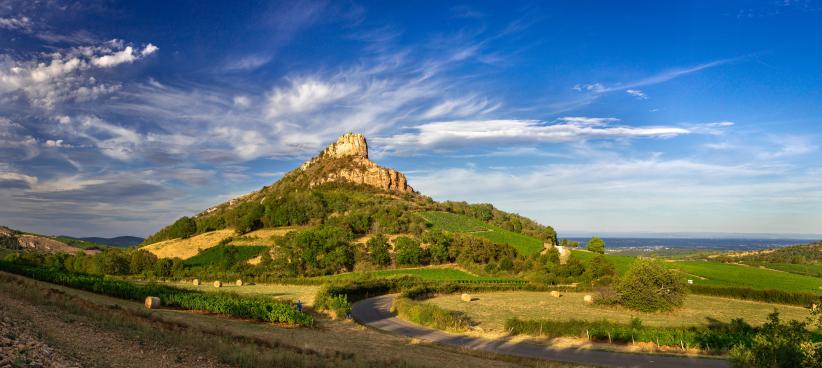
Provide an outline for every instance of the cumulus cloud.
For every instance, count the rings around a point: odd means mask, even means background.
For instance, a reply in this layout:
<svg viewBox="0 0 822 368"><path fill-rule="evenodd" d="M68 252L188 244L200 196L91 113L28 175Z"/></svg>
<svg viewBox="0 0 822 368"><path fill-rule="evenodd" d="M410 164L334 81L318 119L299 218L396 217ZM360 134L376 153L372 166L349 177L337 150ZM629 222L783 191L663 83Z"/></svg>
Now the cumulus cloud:
<svg viewBox="0 0 822 368"><path fill-rule="evenodd" d="M32 105L52 109L57 103L68 100L81 102L91 100L103 95L112 93L121 87L118 83L103 83L88 74L95 68L109 68L126 63L131 63L155 52L157 48L150 43L139 52L131 45L126 46L122 40L112 40L95 46L77 47L45 54L35 55L33 59L23 60L6 55L0 56L0 95L22 92Z"/></svg>
<svg viewBox="0 0 822 368"><path fill-rule="evenodd" d="M379 138L375 141L390 150L398 151L409 148L439 146L472 143L550 142L565 142L596 138L638 138L645 137L666 138L690 133L687 129L667 126L647 127L621 126L604 126L609 122L614 122L613 118L596 118L568 117L553 123L547 123L534 120L474 120L435 122L414 126L415 133L399 134L385 138Z"/></svg>

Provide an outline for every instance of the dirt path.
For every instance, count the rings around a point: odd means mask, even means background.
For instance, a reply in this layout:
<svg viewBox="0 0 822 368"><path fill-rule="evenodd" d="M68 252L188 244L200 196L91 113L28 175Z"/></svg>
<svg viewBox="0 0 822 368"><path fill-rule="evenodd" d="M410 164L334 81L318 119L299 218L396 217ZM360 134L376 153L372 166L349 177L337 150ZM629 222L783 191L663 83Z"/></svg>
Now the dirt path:
<svg viewBox="0 0 822 368"><path fill-rule="evenodd" d="M557 349L537 344L525 342L513 342L506 339L491 340L449 333L409 323L394 316L389 310L395 295L386 295L361 301L354 304L352 314L356 321L374 328L405 336L417 338L436 343L476 350L526 357L602 366L639 368L648 367L671 368L708 367L716 368L727 367L728 363L724 360L652 355L631 354L579 349Z"/></svg>
<svg viewBox="0 0 822 368"><path fill-rule="evenodd" d="M0 313L4 326L8 325L12 329L4 332L4 336L13 335L12 346L24 349L2 350L3 357L0 361L9 360L18 364L14 366L73 367L143 367L147 368L166 367L223 367L215 361L174 347L138 340L126 334L100 326L101 321L90 318L51 306L41 305L13 297L4 291L0 296ZM5 367L4 363L0 363L0 367Z"/></svg>

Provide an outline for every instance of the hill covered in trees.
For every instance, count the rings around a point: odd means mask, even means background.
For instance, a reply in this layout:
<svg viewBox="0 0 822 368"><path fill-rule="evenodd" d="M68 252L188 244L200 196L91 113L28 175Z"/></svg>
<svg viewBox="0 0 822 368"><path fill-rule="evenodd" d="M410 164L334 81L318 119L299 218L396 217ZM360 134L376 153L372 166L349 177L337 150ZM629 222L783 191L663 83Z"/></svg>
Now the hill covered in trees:
<svg viewBox="0 0 822 368"><path fill-rule="evenodd" d="M347 229L354 235L411 233L419 235L429 227L427 221L416 213L424 211L441 211L466 215L491 225L538 239L556 245L556 233L551 227L542 225L522 216L501 211L488 204L468 204L464 202L437 202L416 192L408 185L404 174L377 165L369 160L366 140L362 135L346 134L316 156L271 185L208 209L193 217L183 217L147 238L143 244L149 244L168 239L183 238L219 229L232 228L242 234L264 227L332 225Z"/></svg>

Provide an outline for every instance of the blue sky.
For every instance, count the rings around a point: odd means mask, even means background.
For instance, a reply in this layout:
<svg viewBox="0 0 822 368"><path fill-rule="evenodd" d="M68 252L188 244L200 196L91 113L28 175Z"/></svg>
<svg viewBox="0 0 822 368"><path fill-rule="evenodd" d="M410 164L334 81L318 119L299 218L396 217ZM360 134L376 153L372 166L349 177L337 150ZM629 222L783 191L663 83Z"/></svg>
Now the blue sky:
<svg viewBox="0 0 822 368"><path fill-rule="evenodd" d="M488 202L555 227L561 232L725 232L822 233L822 163L819 144L822 97L822 2L818 1L702 1L621 3L590 1L538 2L203 2L59 2L0 1L0 224L50 234L87 235L146 235L175 219L271 183L347 131L366 133L374 161L404 171L414 187L435 199Z"/></svg>

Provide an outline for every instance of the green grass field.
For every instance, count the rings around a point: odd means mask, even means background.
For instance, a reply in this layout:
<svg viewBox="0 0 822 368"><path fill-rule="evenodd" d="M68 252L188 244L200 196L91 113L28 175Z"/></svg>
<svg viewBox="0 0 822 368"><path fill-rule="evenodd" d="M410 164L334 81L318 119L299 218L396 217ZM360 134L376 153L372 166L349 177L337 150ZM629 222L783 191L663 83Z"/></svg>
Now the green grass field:
<svg viewBox="0 0 822 368"><path fill-rule="evenodd" d="M822 277L822 263L808 264L800 264L778 263L765 263L762 265L768 268L786 272L802 275L818 277Z"/></svg>
<svg viewBox="0 0 822 368"><path fill-rule="evenodd" d="M228 252L235 251L233 258L236 262L245 261L257 256L263 251L271 248L263 246L231 246L219 245L204 250L192 257L185 260L184 264L188 266L206 266L220 262L227 256Z"/></svg>
<svg viewBox="0 0 822 368"><path fill-rule="evenodd" d="M703 261L678 261L674 262L662 262L666 267L679 271L689 276L695 284L700 285L723 287L733 287L759 289L776 289L797 292L808 292L822 294L822 278L750 266ZM629 267L636 257L611 255L605 255L606 259L613 263L618 273L623 274ZM573 255L586 263L596 255L592 253L581 251L573 251ZM803 265L783 265L789 267Z"/></svg>
<svg viewBox="0 0 822 368"><path fill-rule="evenodd" d="M370 277L375 278L385 278L395 276L414 276L426 281L486 281L511 280L502 278L482 278L457 269L449 268L414 268L412 269L404 269L382 270L366 272L353 272L327 276L318 277L318 279L329 280L353 280L366 278Z"/></svg>
<svg viewBox="0 0 822 368"><path fill-rule="evenodd" d="M749 266L702 261L684 261L682 262L665 262L666 266L698 277L693 279L695 284L724 287L737 287L757 289L777 289L786 291L807 292L822 294L822 278L801 275Z"/></svg>
<svg viewBox="0 0 822 368"><path fill-rule="evenodd" d="M432 224L434 228L449 232L470 233L476 236L485 238L497 244L507 244L512 246L520 253L527 256L539 252L543 249L543 242L538 239L525 235L506 230L483 222L467 216L445 212L428 211L419 213L425 220Z"/></svg>

